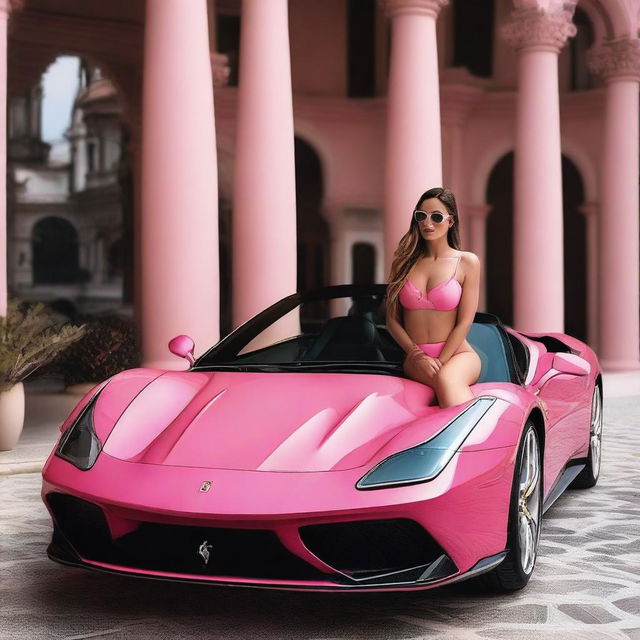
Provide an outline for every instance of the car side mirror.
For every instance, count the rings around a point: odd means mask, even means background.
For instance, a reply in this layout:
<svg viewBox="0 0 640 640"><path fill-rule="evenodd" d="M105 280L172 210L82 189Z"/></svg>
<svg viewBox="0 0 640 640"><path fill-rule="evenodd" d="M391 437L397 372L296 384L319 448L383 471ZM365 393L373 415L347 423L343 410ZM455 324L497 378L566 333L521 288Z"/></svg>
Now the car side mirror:
<svg viewBox="0 0 640 640"><path fill-rule="evenodd" d="M194 354L194 349L195 345L193 340L187 335L178 335L171 340L168 344L169 349L172 353L188 360L190 365L193 365L195 361Z"/></svg>
<svg viewBox="0 0 640 640"><path fill-rule="evenodd" d="M589 362L588 362L576 354L561 352L559 352L554 355L552 363L552 368L561 373L576 375L580 376L589 374L591 368Z"/></svg>

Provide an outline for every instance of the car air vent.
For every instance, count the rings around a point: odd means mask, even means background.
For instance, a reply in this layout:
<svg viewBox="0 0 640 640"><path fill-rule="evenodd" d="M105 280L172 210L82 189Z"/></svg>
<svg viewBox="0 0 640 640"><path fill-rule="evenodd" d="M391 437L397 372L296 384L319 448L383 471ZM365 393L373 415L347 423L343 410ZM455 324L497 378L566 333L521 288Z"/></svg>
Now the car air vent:
<svg viewBox="0 0 640 640"><path fill-rule="evenodd" d="M355 521L303 526L299 528L301 538L306 547L324 562L336 569L354 578L361 578L403 571L415 567L428 565L446 553L421 525L411 519L388 519L379 520Z"/></svg>
<svg viewBox="0 0 640 640"><path fill-rule="evenodd" d="M550 336L531 336L522 332L522 335L534 341L542 342L548 352L564 352L579 355L580 351L574 349L557 338Z"/></svg>
<svg viewBox="0 0 640 640"><path fill-rule="evenodd" d="M109 551L111 544L111 537L104 513L100 507L94 504L66 494L58 493L48 493L46 499L53 513L56 524L59 530L79 555L88 560L99 560L104 558Z"/></svg>

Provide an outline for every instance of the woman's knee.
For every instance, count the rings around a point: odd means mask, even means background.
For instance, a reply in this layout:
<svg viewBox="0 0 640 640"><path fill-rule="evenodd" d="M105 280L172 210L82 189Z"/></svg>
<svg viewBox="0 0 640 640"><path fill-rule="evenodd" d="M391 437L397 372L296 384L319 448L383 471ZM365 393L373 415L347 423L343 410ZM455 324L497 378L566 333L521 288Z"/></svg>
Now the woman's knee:
<svg viewBox="0 0 640 640"><path fill-rule="evenodd" d="M434 387L437 391L443 391L448 389L456 385L456 381L451 379L451 377L445 370L440 370L434 377L433 383Z"/></svg>
<svg viewBox="0 0 640 640"><path fill-rule="evenodd" d="M435 381L436 387L445 390L469 385L475 383L479 376L481 362L476 353L474 359L469 358L466 362L464 368L462 368L462 361L457 362L454 367L444 365L439 372ZM459 352L463 354L468 352Z"/></svg>

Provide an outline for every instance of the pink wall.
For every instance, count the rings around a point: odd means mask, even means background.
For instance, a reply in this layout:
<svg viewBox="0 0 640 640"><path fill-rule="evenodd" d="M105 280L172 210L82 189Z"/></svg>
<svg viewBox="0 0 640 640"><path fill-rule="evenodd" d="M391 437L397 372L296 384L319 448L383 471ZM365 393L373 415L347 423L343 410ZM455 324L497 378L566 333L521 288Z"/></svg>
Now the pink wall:
<svg viewBox="0 0 640 640"><path fill-rule="evenodd" d="M341 98L346 95L347 47L346 0L324 0L320 2L293 0L289 3L289 15L294 111L296 134L304 138L318 152L323 166L325 185L324 202L328 207L347 203L381 208L383 201L384 152L386 97L352 100ZM450 143L450 113L459 109L457 93L445 84L441 85L441 107L443 126L443 163L445 184L451 185L455 174L460 176L461 186L456 194L461 202L476 203L484 202L486 182L493 167L503 154L513 150L517 58L499 34L499 28L511 10L511 0L496 0L494 77L480 82L485 92L462 126L463 151L461 166L455 166ZM560 55L559 66L563 151L581 171L587 193L596 194L597 163L601 142L599 129L603 99L602 91L568 93L568 50L566 46ZM230 142L218 153L222 171L232 172L233 150L236 89L224 88L216 93L216 124L219 138ZM453 60L452 7L444 6L437 23L439 65L442 71ZM378 58L386 57L383 34L378 39ZM378 6L376 17L380 29L384 14ZM378 65L385 65L386 61L379 58Z"/></svg>
<svg viewBox="0 0 640 640"><path fill-rule="evenodd" d="M365 206L380 206L383 198L383 188L385 101L380 99L352 101L346 99L305 96L296 96L294 100L294 115L295 133L312 146L319 155L323 171L324 187L324 203L329 205L339 203L355 203ZM236 90L226 89L216 92L216 125L219 142L218 157L223 172L232 170L233 146L235 127Z"/></svg>
<svg viewBox="0 0 640 640"><path fill-rule="evenodd" d="M385 99L374 98L355 102L346 99L297 96L294 100L294 118L296 134L305 139L319 154L323 168L325 185L324 200L327 205L346 204L381 207L383 200ZM462 188L455 193L460 202L474 204L485 203L487 181L493 168L500 158L514 148L514 122L515 92L485 92L462 126L463 148L461 172ZM602 90L561 95L561 128L563 151L580 170L588 200L596 197L598 168L601 145L601 113L604 97ZM220 141L229 140L219 152L221 171L231 171L233 158L235 90L225 89L216 94L216 124ZM448 115L456 106L457 96L443 84L441 92L443 135L444 182L449 185L453 169L450 158Z"/></svg>

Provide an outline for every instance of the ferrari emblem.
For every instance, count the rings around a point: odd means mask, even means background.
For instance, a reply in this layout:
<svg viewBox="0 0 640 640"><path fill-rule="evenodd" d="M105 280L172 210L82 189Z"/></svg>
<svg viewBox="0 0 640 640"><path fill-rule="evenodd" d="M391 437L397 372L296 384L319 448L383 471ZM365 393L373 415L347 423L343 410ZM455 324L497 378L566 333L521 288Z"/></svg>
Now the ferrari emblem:
<svg viewBox="0 0 640 640"><path fill-rule="evenodd" d="M212 481L203 481L200 487L200 492L207 492L211 489L212 485Z"/></svg>
<svg viewBox="0 0 640 640"><path fill-rule="evenodd" d="M202 557L205 566L207 565L210 557L210 551L209 551L212 547L212 545L208 543L207 539L201 543L198 549L198 554Z"/></svg>

